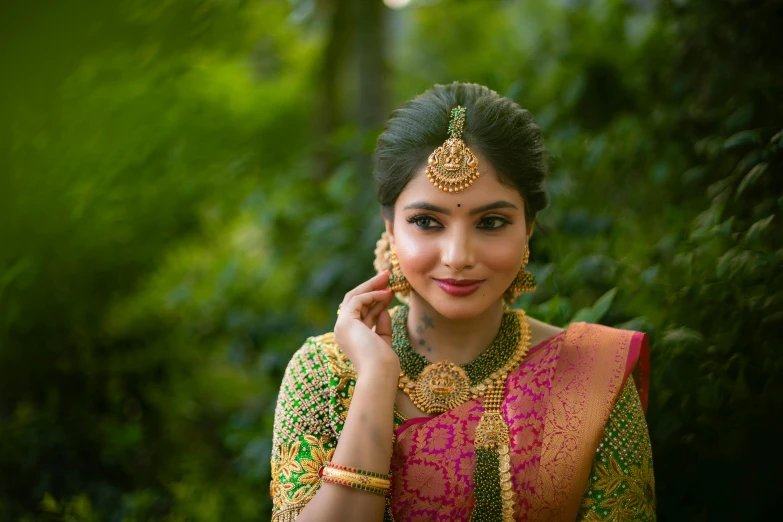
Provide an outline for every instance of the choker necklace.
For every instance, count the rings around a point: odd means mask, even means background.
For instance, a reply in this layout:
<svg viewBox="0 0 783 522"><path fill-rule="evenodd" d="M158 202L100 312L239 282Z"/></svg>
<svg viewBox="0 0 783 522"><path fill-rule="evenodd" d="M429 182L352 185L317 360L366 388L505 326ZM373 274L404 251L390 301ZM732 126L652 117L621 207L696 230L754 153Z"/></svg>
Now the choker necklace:
<svg viewBox="0 0 783 522"><path fill-rule="evenodd" d="M530 333L526 316L523 310L508 310L504 312L499 332L489 349L469 363L457 365L449 361L431 362L414 350L410 343L407 332L408 306L399 306L392 315L392 347L400 359L401 371L398 387L406 393L417 408L428 415L439 414L454 408L465 402L505 388L504 384L509 372L517 367L528 351L530 343Z"/></svg>

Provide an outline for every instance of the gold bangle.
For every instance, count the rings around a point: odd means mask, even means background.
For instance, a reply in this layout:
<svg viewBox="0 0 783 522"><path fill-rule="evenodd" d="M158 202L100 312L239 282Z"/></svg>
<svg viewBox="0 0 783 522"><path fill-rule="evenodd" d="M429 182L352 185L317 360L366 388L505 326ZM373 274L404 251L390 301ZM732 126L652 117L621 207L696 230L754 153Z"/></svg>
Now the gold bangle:
<svg viewBox="0 0 783 522"><path fill-rule="evenodd" d="M322 481L374 493L383 496L387 495L391 487L390 476L378 473L372 472L350 467L337 465L326 462L319 472Z"/></svg>
<svg viewBox="0 0 783 522"><path fill-rule="evenodd" d="M363 470L359 468L337 464L332 462L325 462L323 466L334 468L340 470L358 474L387 480L391 480L391 475L375 472Z"/></svg>

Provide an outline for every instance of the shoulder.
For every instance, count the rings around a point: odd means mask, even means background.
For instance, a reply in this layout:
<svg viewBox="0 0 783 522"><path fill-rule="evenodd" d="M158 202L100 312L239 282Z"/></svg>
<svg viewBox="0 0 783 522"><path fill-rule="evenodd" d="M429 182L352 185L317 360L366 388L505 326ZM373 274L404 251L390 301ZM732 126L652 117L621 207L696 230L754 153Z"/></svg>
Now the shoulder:
<svg viewBox="0 0 783 522"><path fill-rule="evenodd" d="M308 338L305 344L301 350L305 349L308 354L312 354L313 358L318 360L320 365L319 369L325 372L327 379L332 386L336 386L339 391L344 385L341 386L339 382L331 382L335 379L345 382L349 379L355 379L356 375L353 365L335 341L333 332L329 332L318 336Z"/></svg>
<svg viewBox="0 0 783 522"><path fill-rule="evenodd" d="M298 434L309 434L325 436L332 436L340 432L347 412L356 378L355 369L335 341L333 333L329 333L308 338L294 354L288 364L280 387L275 415L275 424L273 434L273 446L283 438Z"/></svg>
<svg viewBox="0 0 783 522"><path fill-rule="evenodd" d="M576 352L587 355L599 364L606 364L610 359L631 370L638 360L641 345L646 339L646 334L639 332L610 327L604 325L581 322L574 322L567 327L564 337L565 341L564 346L567 351Z"/></svg>
<svg viewBox="0 0 783 522"><path fill-rule="evenodd" d="M531 340L531 346L535 346L565 331L564 329L544 322L533 318L529 316L526 316L530 330Z"/></svg>
<svg viewBox="0 0 783 522"><path fill-rule="evenodd" d="M329 423L330 381L334 373L338 350L331 333L308 338L304 343L292 356L287 366L281 383L277 401L273 434L273 445L277 445L280 440L298 434L327 435Z"/></svg>
<svg viewBox="0 0 783 522"><path fill-rule="evenodd" d="M592 360L592 365L605 368L611 367L620 378L620 387L632 378L640 395L643 407L646 411L649 392L650 355L649 346L649 339L646 333L632 330L628 330L584 322L570 324L566 330L564 347L566 351L572 354L581 354L582 358Z"/></svg>
<svg viewBox="0 0 783 522"><path fill-rule="evenodd" d="M338 391L343 388L349 379L356 379L355 371L350 361L335 342L333 333L329 332L324 334L308 338L304 343L293 355L287 366L280 391L279 401L286 399L283 391L288 391L290 396L303 393L324 395L328 392L330 387L336 387Z"/></svg>
<svg viewBox="0 0 783 522"><path fill-rule="evenodd" d="M303 344L293 355L286 370L286 378L291 374L304 373L308 381L312 381L319 377L325 378L329 372L333 373L339 369L343 371L343 367L350 367L350 362L339 347L335 341L333 331L321 335L310 337Z"/></svg>
<svg viewBox="0 0 783 522"><path fill-rule="evenodd" d="M630 330L626 330L603 325L584 322L576 322L570 324L566 329L565 337L569 346L576 348L595 349L605 351L614 351L627 352L633 341L635 336L643 336L644 334Z"/></svg>

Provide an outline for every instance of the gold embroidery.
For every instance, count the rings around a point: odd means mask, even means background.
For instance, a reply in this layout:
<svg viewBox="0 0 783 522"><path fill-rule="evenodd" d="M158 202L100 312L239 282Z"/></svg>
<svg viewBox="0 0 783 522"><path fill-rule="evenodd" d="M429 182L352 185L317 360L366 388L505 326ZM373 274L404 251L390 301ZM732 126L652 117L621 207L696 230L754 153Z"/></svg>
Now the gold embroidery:
<svg viewBox="0 0 783 522"><path fill-rule="evenodd" d="M328 407L325 400L328 395L328 379L326 369L326 357L316 342L317 338L308 340L303 347L294 354L286 369L278 397L274 421L272 454L278 455L282 442L295 440L297 435L310 434L316 436L325 436L330 434L328 427Z"/></svg>
<svg viewBox="0 0 783 522"><path fill-rule="evenodd" d="M273 503L272 521L277 522L293 522L310 499L314 496L320 485L318 471L323 462L330 460L336 443L332 438L330 427L328 400L329 385L327 367L327 358L320 345L319 338L312 338L294 354L287 368L282 382L275 415L272 454L272 480L269 487Z"/></svg>
<svg viewBox="0 0 783 522"><path fill-rule="evenodd" d="M650 464L650 459L644 459L639 467L631 467L631 480L629 484L628 492L632 492L629 496L627 506L633 510L647 517L655 517L654 479L652 467Z"/></svg>
<svg viewBox="0 0 783 522"><path fill-rule="evenodd" d="M334 448L326 449L320 441L314 437L310 436L304 436L310 445L311 459L302 459L301 464L303 468L304 474L299 477L299 482L305 484L316 484L320 481L319 472L325 462L330 462L335 450Z"/></svg>
<svg viewBox="0 0 783 522"><path fill-rule="evenodd" d="M333 333L329 333L314 339L325 355L326 364L331 375L331 384L329 388L329 414L332 421L332 428L334 435L339 436L347 416L350 403L352 399L357 375L350 361L334 341Z"/></svg>
<svg viewBox="0 0 783 522"><path fill-rule="evenodd" d="M283 443L280 450L280 461L277 466L276 466L280 475L284 476L287 480L291 480L292 474L295 473L300 473L302 470L300 463L296 460L299 454L300 446L299 440L290 445Z"/></svg>
<svg viewBox="0 0 783 522"><path fill-rule="evenodd" d="M290 505L275 511L272 516L272 522L295 522L298 516L304 507L306 505L302 504L300 505Z"/></svg>
<svg viewBox="0 0 783 522"><path fill-rule="evenodd" d="M314 340L324 351L327 355L328 366L331 372L339 379L339 383L334 387L337 392L341 391L347 386L351 379L355 380L356 376L355 370L352 367L349 360L341 350L334 340L333 332L318 337Z"/></svg>
<svg viewBox="0 0 783 522"><path fill-rule="evenodd" d="M274 506L273 517L274 522L293 520L315 494L320 486L319 471L325 462L329 462L333 456L334 448L325 447L327 441L311 435L305 435L301 438L305 444L301 444L299 440L290 445L286 443L281 444L280 451L277 457L273 456L273 469L278 472L273 474L270 488Z"/></svg>
<svg viewBox="0 0 783 522"><path fill-rule="evenodd" d="M651 446L639 397L633 379L628 379L607 423L594 462L588 486L580 510L580 521L589 522L604 520L656 520L654 482Z"/></svg>

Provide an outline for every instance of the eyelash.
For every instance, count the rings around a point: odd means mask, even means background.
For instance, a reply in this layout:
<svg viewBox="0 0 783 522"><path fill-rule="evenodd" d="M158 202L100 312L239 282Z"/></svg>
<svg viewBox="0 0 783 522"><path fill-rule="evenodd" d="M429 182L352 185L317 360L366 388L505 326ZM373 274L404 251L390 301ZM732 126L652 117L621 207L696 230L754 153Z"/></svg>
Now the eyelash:
<svg viewBox="0 0 783 522"><path fill-rule="evenodd" d="M431 230L444 227L442 225L438 226L427 226L422 223L429 222L437 222L437 220L431 216L425 215L416 215L407 219L407 221L422 230ZM497 221L501 223L499 226L489 227L477 227L486 230L495 231L504 228L512 223L505 218L498 216L486 216L481 219L480 224L488 220Z"/></svg>

